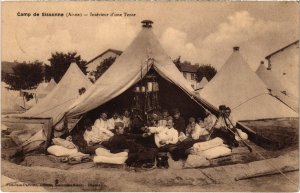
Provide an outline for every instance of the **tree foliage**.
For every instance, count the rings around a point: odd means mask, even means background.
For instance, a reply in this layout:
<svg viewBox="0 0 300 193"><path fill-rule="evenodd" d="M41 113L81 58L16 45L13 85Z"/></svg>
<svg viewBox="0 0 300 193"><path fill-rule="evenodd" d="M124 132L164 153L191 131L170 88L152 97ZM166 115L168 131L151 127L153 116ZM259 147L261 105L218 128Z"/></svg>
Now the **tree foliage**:
<svg viewBox="0 0 300 193"><path fill-rule="evenodd" d="M216 75L217 71L214 67L209 64L203 64L205 65L200 65L200 67L198 68L196 76L197 80L197 81L201 81L203 77L206 77L209 82L215 75Z"/></svg>
<svg viewBox="0 0 300 193"><path fill-rule="evenodd" d="M52 77L53 77L56 82L59 82L69 67L72 62L75 62L78 66L83 72L85 75L86 73L86 61L82 60L80 55L77 55L77 52L70 52L66 53L60 52L56 52L51 54L51 58L48 59L49 63L50 61L50 66L46 66L45 69L45 79L49 81Z"/></svg>
<svg viewBox="0 0 300 193"><path fill-rule="evenodd" d="M183 63L181 60L181 56L180 56L174 60L173 61L173 62L180 72L181 70L181 66L183 65L188 66L193 64L189 61L186 61L186 59Z"/></svg>
<svg viewBox="0 0 300 193"><path fill-rule="evenodd" d="M181 56L180 56L174 60L173 61L173 62L178 69L178 70L182 70L180 69L181 61Z"/></svg>
<svg viewBox="0 0 300 193"><path fill-rule="evenodd" d="M30 89L38 85L43 79L43 63L38 61L33 61L35 62L25 62L17 63L17 65L12 68L13 72L12 74L7 74L4 79L6 83L10 85L12 89L16 90L25 89Z"/></svg>
<svg viewBox="0 0 300 193"><path fill-rule="evenodd" d="M217 71L214 67L209 64L202 64L200 65L197 63L193 65L198 65L199 67L196 74L196 79L199 83L201 81L203 77L206 77L208 80L209 81L214 77L217 72ZM181 66L184 65L192 65L191 62L187 61L182 62L181 59L180 55L179 57L174 60L173 61L173 62L178 69L179 70L181 71Z"/></svg>
<svg viewBox="0 0 300 193"><path fill-rule="evenodd" d="M95 81L96 80L101 76L102 76L102 73L103 75L105 71L115 62L116 58L117 57L110 57L105 59L97 66L96 71L92 71L91 74L91 75L95 77Z"/></svg>

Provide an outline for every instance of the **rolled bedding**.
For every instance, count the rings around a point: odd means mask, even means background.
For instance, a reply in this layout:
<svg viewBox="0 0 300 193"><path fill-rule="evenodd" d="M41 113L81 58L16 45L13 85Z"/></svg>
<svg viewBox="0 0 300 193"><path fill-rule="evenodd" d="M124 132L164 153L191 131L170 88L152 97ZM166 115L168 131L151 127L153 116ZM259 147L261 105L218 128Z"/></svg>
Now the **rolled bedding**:
<svg viewBox="0 0 300 193"><path fill-rule="evenodd" d="M221 138L217 137L213 139L205 142L199 142L194 144L193 147L194 151L204 151L208 149L223 145L223 140Z"/></svg>
<svg viewBox="0 0 300 193"><path fill-rule="evenodd" d="M96 155L99 156L114 157L128 157L128 153L127 152L113 153L112 153L108 150L104 148L97 148L95 151Z"/></svg>
<svg viewBox="0 0 300 193"><path fill-rule="evenodd" d="M127 152L113 153L112 153L108 150L104 148L97 148L95 151L96 155L93 160L96 163L116 164L124 164L128 157L128 153Z"/></svg>
<svg viewBox="0 0 300 193"><path fill-rule="evenodd" d="M78 152L79 151L75 148L73 149L69 149L65 147L57 145L53 145L49 147L48 146L47 151L48 153L59 157L62 156L69 156Z"/></svg>
<svg viewBox="0 0 300 193"><path fill-rule="evenodd" d="M128 157L127 156L121 157L114 157L100 156L96 156L93 158L93 162L95 163L99 163L114 164L120 164L118 165L124 164Z"/></svg>
<svg viewBox="0 0 300 193"><path fill-rule="evenodd" d="M198 152L197 151L197 155L199 155L204 156L206 159L211 160L209 159L214 159L219 157L226 156L231 154L231 149L230 149L224 145L220 146L219 146L208 149L204 151Z"/></svg>
<svg viewBox="0 0 300 193"><path fill-rule="evenodd" d="M53 138L52 141L54 145L57 145L62 146L69 149L73 149L76 148L75 144L70 141L66 140L67 139L57 138Z"/></svg>

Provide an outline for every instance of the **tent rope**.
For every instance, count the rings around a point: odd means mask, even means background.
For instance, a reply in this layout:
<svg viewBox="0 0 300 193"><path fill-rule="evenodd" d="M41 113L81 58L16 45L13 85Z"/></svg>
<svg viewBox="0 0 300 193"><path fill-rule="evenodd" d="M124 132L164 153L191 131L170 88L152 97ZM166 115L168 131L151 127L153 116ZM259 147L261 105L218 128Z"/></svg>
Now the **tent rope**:
<svg viewBox="0 0 300 193"><path fill-rule="evenodd" d="M272 167L276 170L283 176L291 183L297 186L298 188L298 184L292 180L286 175L277 167L270 162L270 160L266 159L262 154L255 150L256 149L251 148L251 151L255 152L257 154L263 158L263 160L264 160ZM241 140L247 147L251 147L246 141L242 139L242 138L239 134L237 131L237 133L238 135L237 135ZM231 125L235 127L231 121L229 120L231 119L228 119ZM229 129L229 131L235 135L235 133Z"/></svg>
<svg viewBox="0 0 300 193"><path fill-rule="evenodd" d="M270 93L262 93L260 94L250 98L239 104L233 108L231 109L233 110L246 103L247 102L248 102L254 99L255 98L259 97L260 96L268 94L267 95Z"/></svg>
<svg viewBox="0 0 300 193"><path fill-rule="evenodd" d="M298 184L292 180L285 174L277 167L270 162L270 160L266 159L262 154L255 150L253 151L263 158L263 160L265 160L269 165L275 169L286 179L291 183L298 187Z"/></svg>

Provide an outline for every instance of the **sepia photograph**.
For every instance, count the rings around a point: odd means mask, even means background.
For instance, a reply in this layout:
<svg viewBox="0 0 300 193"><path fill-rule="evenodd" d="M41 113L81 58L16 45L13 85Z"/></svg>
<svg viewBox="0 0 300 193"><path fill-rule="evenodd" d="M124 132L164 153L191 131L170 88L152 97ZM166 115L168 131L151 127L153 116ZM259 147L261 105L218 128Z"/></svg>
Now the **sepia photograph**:
<svg viewBox="0 0 300 193"><path fill-rule="evenodd" d="M272 2L244 1L104 1L25 1L21 2L5 1L1 3L1 191L6 192L299 192L299 28L299 2L293 1Z"/></svg>

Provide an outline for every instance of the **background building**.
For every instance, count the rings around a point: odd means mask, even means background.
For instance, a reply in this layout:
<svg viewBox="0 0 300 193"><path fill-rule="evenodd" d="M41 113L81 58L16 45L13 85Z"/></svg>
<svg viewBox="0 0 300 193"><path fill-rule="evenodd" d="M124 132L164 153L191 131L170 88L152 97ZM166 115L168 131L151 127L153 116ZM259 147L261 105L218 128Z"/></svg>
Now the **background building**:
<svg viewBox="0 0 300 193"><path fill-rule="evenodd" d="M298 70L299 60L299 40L296 41L272 53L264 58L268 61L268 65L267 69L271 71L273 76L285 87L284 90L286 91L287 95L293 96L298 98L298 92L299 88L298 83L298 74L299 68Z"/></svg>
<svg viewBox="0 0 300 193"><path fill-rule="evenodd" d="M186 63L182 63L179 65L179 69L181 73L182 73L185 78L186 79L190 82L192 87L195 89L196 89L199 83L196 79L196 74L199 67L199 65L193 65Z"/></svg>

